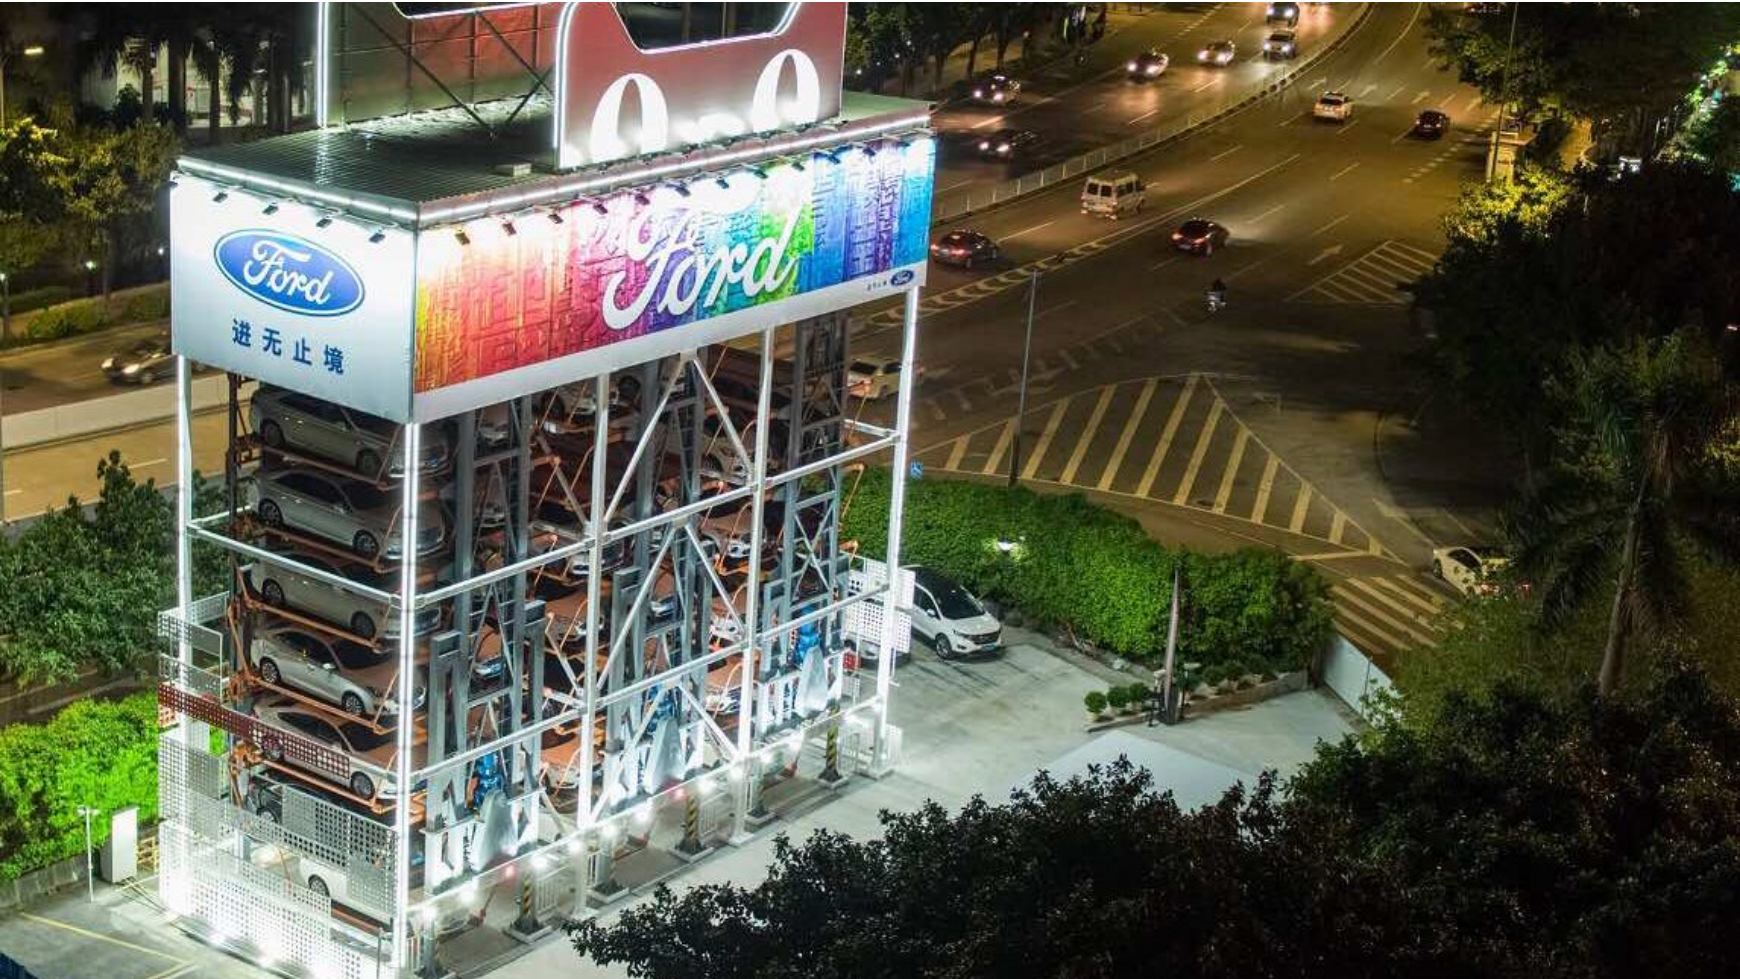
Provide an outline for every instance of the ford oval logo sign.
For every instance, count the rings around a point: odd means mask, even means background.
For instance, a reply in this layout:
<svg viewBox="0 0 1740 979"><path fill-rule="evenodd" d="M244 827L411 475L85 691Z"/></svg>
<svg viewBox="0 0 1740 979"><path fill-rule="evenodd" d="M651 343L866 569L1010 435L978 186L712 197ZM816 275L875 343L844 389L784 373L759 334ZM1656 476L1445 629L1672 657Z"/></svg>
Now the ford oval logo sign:
<svg viewBox="0 0 1740 979"><path fill-rule="evenodd" d="M233 231L219 239L213 252L217 266L231 283L254 298L280 310L303 315L325 317L342 315L358 308L365 297L362 279L348 263L327 248L292 235L260 229Z"/></svg>
<svg viewBox="0 0 1740 979"><path fill-rule="evenodd" d="M914 277L914 272L909 269L904 269L894 273L890 280L890 284L897 287L905 285L911 282Z"/></svg>

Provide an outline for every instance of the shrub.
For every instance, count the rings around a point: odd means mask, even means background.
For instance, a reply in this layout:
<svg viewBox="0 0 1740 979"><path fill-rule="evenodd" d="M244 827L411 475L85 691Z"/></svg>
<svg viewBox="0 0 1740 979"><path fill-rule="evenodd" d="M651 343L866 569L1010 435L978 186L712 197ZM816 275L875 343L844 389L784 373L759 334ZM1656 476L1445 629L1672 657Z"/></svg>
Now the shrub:
<svg viewBox="0 0 1740 979"><path fill-rule="evenodd" d="M91 805L106 814L128 806L139 806L141 822L155 821L157 810L157 707L154 693L146 692L118 702L82 701L70 706L45 725L19 724L0 730L0 808L0 880L7 880L83 851L85 826L78 807ZM107 827L100 821L93 825L98 842L104 837Z"/></svg>
<svg viewBox="0 0 1740 979"><path fill-rule="evenodd" d="M1123 686L1112 686L1106 691L1105 698L1107 703L1113 710L1122 711L1129 706L1129 696L1127 688Z"/></svg>
<svg viewBox="0 0 1740 979"><path fill-rule="evenodd" d="M15 293L10 297L10 306L13 316L67 301L71 296L71 290L64 286L47 286Z"/></svg>
<svg viewBox="0 0 1740 979"><path fill-rule="evenodd" d="M1134 706L1140 707L1145 704L1151 690L1150 685L1144 682L1133 682L1126 686L1127 693L1130 703Z"/></svg>
<svg viewBox="0 0 1740 979"><path fill-rule="evenodd" d="M1150 538L1135 521L1089 502L1081 495L1040 495L1023 488L950 480L909 481L903 555L908 563L932 566L986 597L1018 608L1039 623L1066 625L1082 639L1116 655L1148 662L1163 653L1174 568L1184 579L1179 658L1209 664L1233 658L1303 664L1327 643L1333 627L1326 586L1315 570L1276 551L1255 549L1220 555L1200 555L1166 548ZM841 530L868 557L884 556L890 475L886 468L871 468L858 481ZM1015 554L1004 554L995 544L1010 537L1021 542Z"/></svg>
<svg viewBox="0 0 1740 979"><path fill-rule="evenodd" d="M1084 705L1090 714L1096 716L1103 714L1108 706L1108 699L1105 693L1097 690L1087 693L1084 697Z"/></svg>
<svg viewBox="0 0 1740 979"><path fill-rule="evenodd" d="M1202 670L1200 676L1201 682L1206 684L1211 688L1217 688L1228 675L1228 668L1226 664L1218 663L1211 663Z"/></svg>
<svg viewBox="0 0 1740 979"><path fill-rule="evenodd" d="M146 288L108 303L99 297L62 302L43 309L22 325L18 336L28 341L47 341L85 334L111 326L165 319L169 314L169 294L166 285Z"/></svg>

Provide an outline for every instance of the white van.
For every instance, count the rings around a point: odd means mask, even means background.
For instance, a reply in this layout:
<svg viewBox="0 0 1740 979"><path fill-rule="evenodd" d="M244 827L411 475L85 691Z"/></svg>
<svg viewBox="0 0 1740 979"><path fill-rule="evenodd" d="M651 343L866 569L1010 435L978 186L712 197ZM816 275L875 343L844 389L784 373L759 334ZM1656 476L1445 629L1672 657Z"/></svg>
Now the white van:
<svg viewBox="0 0 1740 979"><path fill-rule="evenodd" d="M1087 178L1081 197L1081 213L1107 216L1115 220L1127 213L1132 214L1139 212L1146 206L1145 185L1134 173L1127 171L1094 175Z"/></svg>

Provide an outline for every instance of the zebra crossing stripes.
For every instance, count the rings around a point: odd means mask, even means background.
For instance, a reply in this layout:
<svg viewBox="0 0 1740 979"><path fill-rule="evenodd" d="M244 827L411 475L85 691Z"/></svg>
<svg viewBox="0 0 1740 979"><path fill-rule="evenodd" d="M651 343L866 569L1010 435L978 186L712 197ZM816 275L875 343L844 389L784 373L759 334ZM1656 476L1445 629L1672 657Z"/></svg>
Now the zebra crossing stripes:
<svg viewBox="0 0 1740 979"><path fill-rule="evenodd" d="M1420 248L1395 240L1387 240L1360 257L1288 297L1286 301L1325 304L1362 305L1402 305L1409 296L1397 286L1419 279L1435 266L1438 257Z"/></svg>
<svg viewBox="0 0 1740 979"><path fill-rule="evenodd" d="M1017 423L1013 417L919 450L915 457L934 471L1005 477L1013 464L1023 480L1084 489L1193 509L1330 543L1340 551L1390 557L1382 544L1279 457L1239 417L1203 374L1142 378L1084 390L1030 407L1021 423L1022 459L1012 462Z"/></svg>
<svg viewBox="0 0 1740 979"><path fill-rule="evenodd" d="M921 316L942 312L955 307L982 300L1018 287L1024 288L1035 274L1050 272L1103 252L1123 237L1142 229L1154 222L1150 221L1139 226L1131 226L1098 239L1084 243L1057 254L942 292L927 295L920 300L919 311ZM867 316L864 322L871 328L888 328L900 323L903 311L899 304Z"/></svg>
<svg viewBox="0 0 1740 979"><path fill-rule="evenodd" d="M1393 662L1395 656L1407 650L1434 647L1443 634L1439 619L1447 603L1447 592L1411 573L1402 573L1348 577L1330 586L1336 628L1348 641L1368 654Z"/></svg>

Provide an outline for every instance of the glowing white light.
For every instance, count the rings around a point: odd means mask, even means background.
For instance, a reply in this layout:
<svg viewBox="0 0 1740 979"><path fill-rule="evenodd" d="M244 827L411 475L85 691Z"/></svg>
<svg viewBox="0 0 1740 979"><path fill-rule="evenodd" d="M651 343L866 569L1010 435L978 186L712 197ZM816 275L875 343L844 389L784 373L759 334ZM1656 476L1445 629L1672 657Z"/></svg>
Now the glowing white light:
<svg viewBox="0 0 1740 979"><path fill-rule="evenodd" d="M583 838L576 836L568 841L567 846L569 853L575 855L580 855L584 850L585 844Z"/></svg>
<svg viewBox="0 0 1740 979"><path fill-rule="evenodd" d="M634 817L635 823L640 826L646 826L651 822L652 816L652 807L650 802L644 803L635 810Z"/></svg>
<svg viewBox="0 0 1740 979"><path fill-rule="evenodd" d="M601 835L604 840L609 841L614 841L620 833L620 828L614 821L603 825L601 829Z"/></svg>

